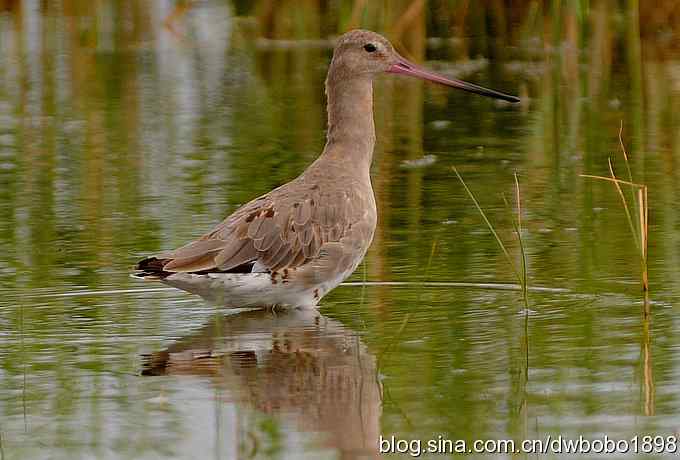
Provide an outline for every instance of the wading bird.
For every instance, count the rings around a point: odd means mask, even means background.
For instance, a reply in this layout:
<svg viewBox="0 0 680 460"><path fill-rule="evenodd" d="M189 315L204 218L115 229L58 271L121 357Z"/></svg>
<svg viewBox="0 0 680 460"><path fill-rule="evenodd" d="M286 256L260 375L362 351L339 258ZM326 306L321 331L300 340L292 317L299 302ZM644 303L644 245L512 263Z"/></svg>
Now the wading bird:
<svg viewBox="0 0 680 460"><path fill-rule="evenodd" d="M326 79L328 125L326 145L321 155L297 178L243 205L212 230L197 240L177 249L138 262L136 276L161 281L168 285L191 292L230 308L249 307L315 307L322 297L348 277L360 263L371 243L376 225L377 210L369 173L375 142L372 84L374 77L385 72L413 76L470 92L511 102L519 102L517 97L432 73L409 62L397 53L387 39L371 31L355 30L342 35L337 42Z"/></svg>

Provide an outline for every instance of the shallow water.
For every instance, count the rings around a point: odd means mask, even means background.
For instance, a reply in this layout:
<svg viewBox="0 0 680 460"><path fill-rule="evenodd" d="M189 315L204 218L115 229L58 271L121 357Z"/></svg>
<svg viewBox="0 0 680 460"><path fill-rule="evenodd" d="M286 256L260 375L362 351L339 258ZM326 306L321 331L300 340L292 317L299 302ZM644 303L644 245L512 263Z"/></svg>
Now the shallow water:
<svg viewBox="0 0 680 460"><path fill-rule="evenodd" d="M375 114L378 136L373 175L380 216L373 247L350 281L324 298L319 312L245 312L227 315L194 296L128 277L131 266L144 255L177 246L200 235L240 204L293 178L319 153L324 141L323 81L331 52L327 40L258 40L240 8L209 1L199 3L179 21L175 33L162 26L173 5L158 1L126 10L109 1L82 12L30 1L0 14L0 280L0 452L3 459L48 458L370 458L376 456L379 435L411 439L535 439L553 436L624 439L644 434L669 436L680 431L680 326L677 302L680 291L680 167L680 54L662 39L646 38L637 57L625 27L600 35L626 18L627 11L609 12L594 1L578 39L568 32L574 14L563 12L566 39L511 23L518 32L493 41L489 30L469 32L465 62L458 41L415 41L408 55L426 57L430 67L524 97L522 105L512 106L389 75L376 82ZM611 184L583 178L581 174L607 175L610 155L620 176L626 175L617 138L621 121L635 181L649 185L651 320L643 321L639 259L619 197ZM457 167L519 265L519 249L513 229L515 171L521 187L523 238L528 260L530 307L526 308L508 263L452 169ZM499 454L484 458L525 458Z"/></svg>

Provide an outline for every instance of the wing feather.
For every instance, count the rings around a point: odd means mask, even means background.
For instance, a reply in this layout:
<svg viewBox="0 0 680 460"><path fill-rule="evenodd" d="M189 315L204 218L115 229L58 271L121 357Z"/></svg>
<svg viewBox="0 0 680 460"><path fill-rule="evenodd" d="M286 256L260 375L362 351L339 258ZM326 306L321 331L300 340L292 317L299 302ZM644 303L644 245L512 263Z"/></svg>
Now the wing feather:
<svg viewBox="0 0 680 460"><path fill-rule="evenodd" d="M214 264L216 268L226 271L256 259L257 257L257 252L251 239L243 239L237 240L235 239L214 257Z"/></svg>
<svg viewBox="0 0 680 460"><path fill-rule="evenodd" d="M163 266L163 270L173 272L171 271L194 272L209 270L215 266L214 260L217 253L216 251L212 251L197 255L190 257L172 259L170 262Z"/></svg>
<svg viewBox="0 0 680 460"><path fill-rule="evenodd" d="M214 239L212 240L200 240L192 242L175 250L164 253L158 256L163 258L182 259L190 258L210 252L223 246L225 242L218 239Z"/></svg>
<svg viewBox="0 0 680 460"><path fill-rule="evenodd" d="M347 190L329 189L320 190L318 186L288 188L288 184L241 207L211 231L196 241L163 255L169 261L163 266L163 270L173 272L189 272L209 270L228 271L247 263L256 261L271 271L301 266L318 257L321 247L328 243L340 241L351 229L356 220L362 218L356 212L364 204L356 193Z"/></svg>

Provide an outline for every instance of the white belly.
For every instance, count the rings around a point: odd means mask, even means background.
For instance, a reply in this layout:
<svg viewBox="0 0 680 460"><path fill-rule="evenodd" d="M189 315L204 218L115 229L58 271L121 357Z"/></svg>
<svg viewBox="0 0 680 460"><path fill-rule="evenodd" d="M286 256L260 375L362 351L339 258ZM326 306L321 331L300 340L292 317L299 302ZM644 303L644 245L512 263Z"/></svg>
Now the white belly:
<svg viewBox="0 0 680 460"><path fill-rule="evenodd" d="M228 308L285 306L292 307L311 308L315 307L323 294L316 295L315 289L304 288L293 282L284 283L280 281L273 282L270 273L255 273L239 274L219 273L198 275L198 274L177 273L169 276L162 280L165 284L199 295L207 300ZM334 287L343 280L339 280Z"/></svg>

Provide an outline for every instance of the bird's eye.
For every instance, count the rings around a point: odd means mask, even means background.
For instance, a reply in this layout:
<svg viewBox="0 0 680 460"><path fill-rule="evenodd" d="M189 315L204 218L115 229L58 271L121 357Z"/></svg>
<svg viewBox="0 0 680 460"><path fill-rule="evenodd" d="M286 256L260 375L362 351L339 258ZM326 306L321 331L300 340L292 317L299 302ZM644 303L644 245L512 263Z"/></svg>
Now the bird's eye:
<svg viewBox="0 0 680 460"><path fill-rule="evenodd" d="M377 49L375 45L371 43L369 43L365 45L364 46L365 51L370 52L375 52Z"/></svg>

